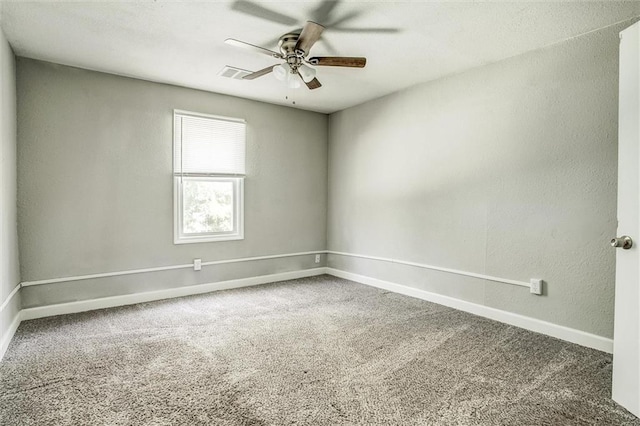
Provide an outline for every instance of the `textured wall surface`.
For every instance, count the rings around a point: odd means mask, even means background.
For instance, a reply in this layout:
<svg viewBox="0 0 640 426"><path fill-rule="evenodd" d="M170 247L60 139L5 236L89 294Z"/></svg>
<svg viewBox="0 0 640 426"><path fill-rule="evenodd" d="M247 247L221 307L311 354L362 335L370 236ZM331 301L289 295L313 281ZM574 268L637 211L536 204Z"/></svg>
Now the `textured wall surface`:
<svg viewBox="0 0 640 426"><path fill-rule="evenodd" d="M206 261L326 249L327 137L327 116L215 94L121 77L18 58L17 70L19 148L18 153L18 197L21 268L24 281L189 263L196 257ZM245 240L239 241L173 245L173 189L172 172L173 108L247 119L247 144L245 192ZM78 284L74 289L74 300L102 295L110 284L104 283L98 287ZM184 285L178 281L157 283L159 287ZM131 280L131 287L121 291L137 291L138 280ZM251 276L251 265L245 265L245 273ZM44 303L48 300L33 295L29 296Z"/></svg>
<svg viewBox="0 0 640 426"><path fill-rule="evenodd" d="M399 259L529 282L530 278L543 278L547 283L544 296L532 296L526 288L404 266L340 256L329 257L329 266L404 284L567 326L608 337L612 336L615 253L607 244L616 231L618 38L621 25L597 31L547 48L403 91L330 116L328 246L332 250Z"/></svg>
<svg viewBox="0 0 640 426"><path fill-rule="evenodd" d="M18 253L16 191L16 85L15 60L13 53L3 34L0 30L0 305L4 302L20 280ZM11 302L0 314L0 341L20 306L19 296L13 298Z"/></svg>

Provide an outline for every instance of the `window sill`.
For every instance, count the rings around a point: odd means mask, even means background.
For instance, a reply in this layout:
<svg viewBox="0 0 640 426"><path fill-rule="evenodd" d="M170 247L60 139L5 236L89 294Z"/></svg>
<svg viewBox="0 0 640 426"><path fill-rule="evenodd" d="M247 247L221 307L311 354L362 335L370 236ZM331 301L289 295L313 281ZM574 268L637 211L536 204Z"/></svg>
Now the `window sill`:
<svg viewBox="0 0 640 426"><path fill-rule="evenodd" d="M234 235L207 236L189 237L185 237L174 239L174 245L182 244L201 243L218 242L240 240L244 240L244 235Z"/></svg>

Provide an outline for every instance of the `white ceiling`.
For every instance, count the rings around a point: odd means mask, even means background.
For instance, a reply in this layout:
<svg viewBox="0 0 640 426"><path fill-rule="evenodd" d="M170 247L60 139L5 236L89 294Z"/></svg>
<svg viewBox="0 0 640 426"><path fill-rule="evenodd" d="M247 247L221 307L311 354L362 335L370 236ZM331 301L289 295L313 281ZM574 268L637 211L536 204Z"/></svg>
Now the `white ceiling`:
<svg viewBox="0 0 640 426"><path fill-rule="evenodd" d="M258 1L262 7L293 17L296 23L283 24L259 18L238 10L247 4L230 1L201 2L192 1L3 1L2 6L2 27L16 55L84 68L285 105L327 113L337 111L419 83L462 71L556 43L640 15L640 1L571 2L484 2L412 1L396 2L344 0L336 3L327 16L316 10L323 0L287 2L277 1ZM367 67L363 69L319 67L317 76L324 86L312 92L306 88L288 89L270 74L252 81L233 80L216 75L224 65L230 65L254 71L276 63L274 59L224 44L225 38L234 38L276 50L277 37L291 30L301 27L307 19L322 19L328 27L322 35L324 42L318 42L311 51L313 56L331 55L330 45L338 55L368 57ZM344 28L385 28L399 31L379 33L340 31L330 26L336 21L354 14L359 15L338 26Z"/></svg>

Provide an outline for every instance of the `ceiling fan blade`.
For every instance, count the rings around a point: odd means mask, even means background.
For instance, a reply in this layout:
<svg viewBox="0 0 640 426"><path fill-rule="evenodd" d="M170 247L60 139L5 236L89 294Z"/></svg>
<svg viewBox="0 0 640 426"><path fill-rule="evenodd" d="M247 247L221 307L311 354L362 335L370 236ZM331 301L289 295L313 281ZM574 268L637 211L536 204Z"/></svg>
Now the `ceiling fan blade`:
<svg viewBox="0 0 640 426"><path fill-rule="evenodd" d="M347 28L333 27L329 27L329 30L337 32L350 33L397 33L401 31L396 28Z"/></svg>
<svg viewBox="0 0 640 426"><path fill-rule="evenodd" d="M339 55L339 53L335 47L328 41L327 37L325 37L318 41L321 43L323 43L328 53L334 55Z"/></svg>
<svg viewBox="0 0 640 426"><path fill-rule="evenodd" d="M339 0L322 0L318 6L312 11L311 15L313 20L316 21L325 23L330 17L333 11L339 2Z"/></svg>
<svg viewBox="0 0 640 426"><path fill-rule="evenodd" d="M313 90L318 88L322 86L322 85L317 78L314 78L314 79L308 82L305 82L305 83L310 90Z"/></svg>
<svg viewBox="0 0 640 426"><path fill-rule="evenodd" d="M353 11L344 15L340 18L326 25L327 28L331 28L334 26L344 24L344 23L352 20L358 17L362 14L362 12L354 11Z"/></svg>
<svg viewBox="0 0 640 426"><path fill-rule="evenodd" d="M231 9L240 12L256 17L281 24L292 26L296 24L298 20L294 18L266 8L259 4L245 0L237 0L232 4Z"/></svg>
<svg viewBox="0 0 640 426"><path fill-rule="evenodd" d="M308 54L311 48L320 37L324 29L324 26L308 20L301 32L295 47L296 52L300 51L304 52L304 57Z"/></svg>
<svg viewBox="0 0 640 426"><path fill-rule="evenodd" d="M277 58L282 59L282 55L280 53L258 46L248 43L240 41L235 39L230 38L225 40L225 43L233 46L253 51L258 53L265 54L269 56Z"/></svg>
<svg viewBox="0 0 640 426"><path fill-rule="evenodd" d="M263 76L272 72L274 67L278 65L272 65L268 67L252 73L247 75L242 78L245 80L253 80L259 77Z"/></svg>
<svg viewBox="0 0 640 426"><path fill-rule="evenodd" d="M311 65L322 66L329 66L348 67L361 68L365 67L366 63L366 58L362 57L314 57L307 60Z"/></svg>

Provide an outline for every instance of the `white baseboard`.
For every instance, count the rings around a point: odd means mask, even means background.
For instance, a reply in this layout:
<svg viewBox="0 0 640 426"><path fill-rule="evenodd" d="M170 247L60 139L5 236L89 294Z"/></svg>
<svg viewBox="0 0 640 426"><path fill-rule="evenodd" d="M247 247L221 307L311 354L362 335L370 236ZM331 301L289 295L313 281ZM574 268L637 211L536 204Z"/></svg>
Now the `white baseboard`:
<svg viewBox="0 0 640 426"><path fill-rule="evenodd" d="M609 353L613 352L613 340L589 333L525 316L410 287L332 268L321 267L312 269L296 271L211 283L126 295L116 296L24 309L17 315L0 342L0 361L21 321L39 318L87 311L205 293L220 290L230 289L327 274L439 304L522 328Z"/></svg>
<svg viewBox="0 0 640 426"><path fill-rule="evenodd" d="M21 309L21 320L27 320L59 315L82 312L99 309L128 305L205 293L216 291L257 285L280 281L295 279L326 274L326 267L315 268L281 273L231 280L153 291L93 299L45 306L40 307Z"/></svg>
<svg viewBox="0 0 640 426"><path fill-rule="evenodd" d="M330 275L417 298L432 302L522 328L583 346L609 353L613 353L613 340L578 330L529 317L505 311L450 297L403 285L377 279L332 268L326 268L326 273Z"/></svg>
<svg viewBox="0 0 640 426"><path fill-rule="evenodd" d="M21 320L21 312L18 312L15 316L8 328L5 332L0 341L0 361L2 360L14 335L20 324Z"/></svg>

